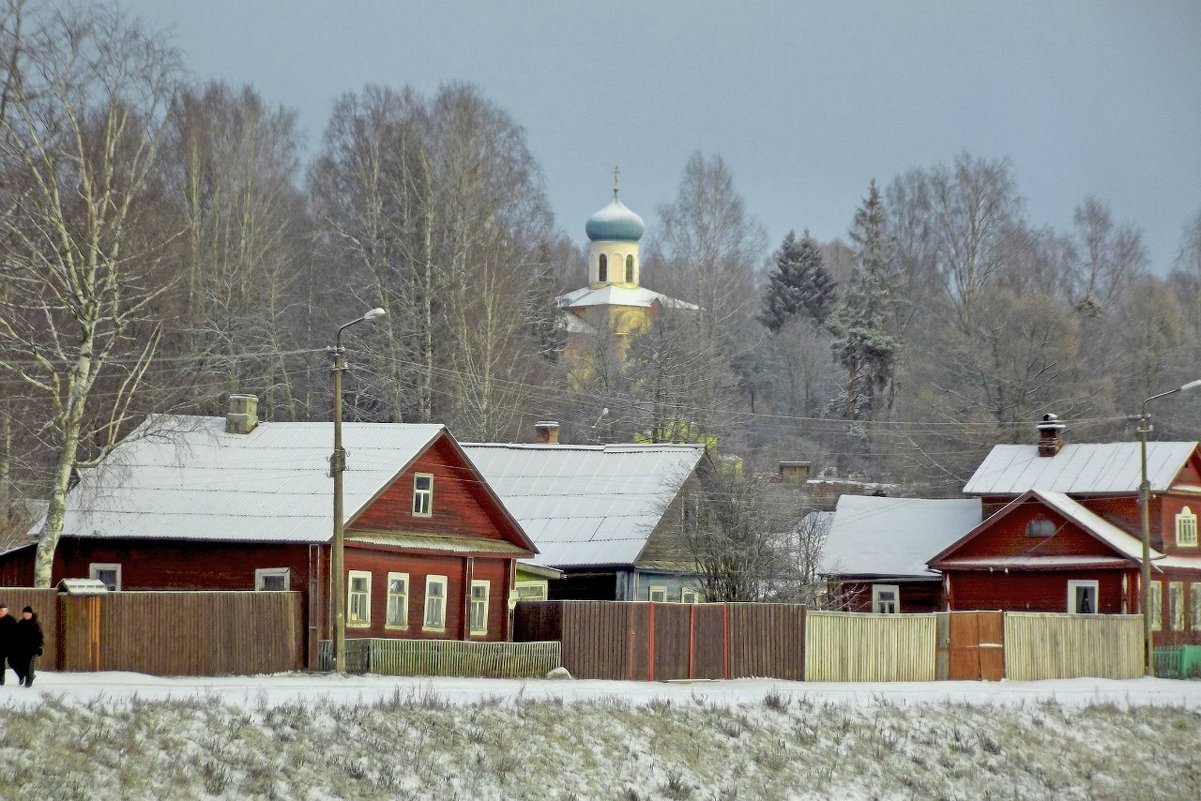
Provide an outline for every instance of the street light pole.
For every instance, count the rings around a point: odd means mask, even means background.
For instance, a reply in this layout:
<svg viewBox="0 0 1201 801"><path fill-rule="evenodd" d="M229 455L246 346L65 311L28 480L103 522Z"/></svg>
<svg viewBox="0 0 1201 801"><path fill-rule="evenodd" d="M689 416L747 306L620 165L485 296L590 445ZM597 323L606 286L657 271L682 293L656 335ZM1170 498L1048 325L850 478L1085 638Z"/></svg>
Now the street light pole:
<svg viewBox="0 0 1201 801"><path fill-rule="evenodd" d="M346 465L346 455L342 442L342 374L345 369L344 349L341 343L342 334L348 328L359 323L371 321L386 314L382 308L374 308L359 318L339 327L331 353L333 358L333 418L334 438L333 451L330 462L330 472L333 479L333 537L331 567L331 594L333 602L334 636L334 670L339 673L346 673L346 604L344 556L343 475Z"/></svg>
<svg viewBox="0 0 1201 801"><path fill-rule="evenodd" d="M1147 409L1148 402L1177 393L1201 387L1201 380L1195 380L1178 387L1142 400L1138 431L1140 438L1140 473L1139 498L1141 525L1141 547L1142 553L1140 583L1143 620L1144 670L1147 676L1154 676L1153 643L1153 625L1151 603L1150 512L1150 502L1151 490L1147 470L1147 439L1153 429Z"/></svg>

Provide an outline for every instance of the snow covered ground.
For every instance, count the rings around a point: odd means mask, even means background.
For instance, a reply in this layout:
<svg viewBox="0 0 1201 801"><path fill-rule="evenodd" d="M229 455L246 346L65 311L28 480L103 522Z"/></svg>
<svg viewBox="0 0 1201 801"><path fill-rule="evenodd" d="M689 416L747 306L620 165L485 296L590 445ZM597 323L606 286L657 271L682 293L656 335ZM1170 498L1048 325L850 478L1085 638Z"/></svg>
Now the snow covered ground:
<svg viewBox="0 0 1201 801"><path fill-rule="evenodd" d="M943 799L1196 800L1201 794L1201 683L1150 679L980 683L827 684L761 680L657 684L596 681L518 681L310 675L166 679L128 673L41 674L33 688L0 687L0 797L104 801L123 799L236 799L504 801L671 801Z"/></svg>

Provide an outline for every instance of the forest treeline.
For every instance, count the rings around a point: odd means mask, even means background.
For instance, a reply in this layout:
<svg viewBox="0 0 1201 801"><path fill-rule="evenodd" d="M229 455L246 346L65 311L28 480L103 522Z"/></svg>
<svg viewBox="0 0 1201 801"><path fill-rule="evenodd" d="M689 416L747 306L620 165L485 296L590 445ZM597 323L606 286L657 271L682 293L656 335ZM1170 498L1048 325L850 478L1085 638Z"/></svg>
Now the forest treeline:
<svg viewBox="0 0 1201 801"><path fill-rule="evenodd" d="M1001 155L949 154L945 162L902 172L866 186L843 239L817 243L801 218L783 243L769 243L721 156L696 153L684 165L676 197L653 211L643 243L643 284L701 307L697 313L660 313L652 331L632 338L625 361L601 338L589 374L570 377L561 357L566 334L553 299L586 281L579 220L555 220L520 122L470 84L449 84L429 95L403 85L350 89L334 103L320 141L305 148L294 113L249 88L195 79L171 45L115 9L30 8L24 0L3 0L0 39L0 508L15 514L24 499L49 499L52 524L70 482L152 412L221 414L228 393L255 393L264 420L329 420L331 405L328 347L338 326L378 305L387 316L349 331L348 419L445 423L460 440L528 440L535 419L558 419L566 442L625 441L655 433L708 439L760 470L780 459L810 459L816 468L912 485L927 494L952 493L993 443L1032 441L1034 421L1046 411L1061 415L1075 441L1133 437L1125 417L1150 393L1197 377L1201 353L1201 212L1185 230L1174 270L1152 270L1139 228L1115 218L1104 199L1081 198L1070 230L1055 230L1028 218L1012 164ZM1158 437L1194 438L1201 429L1201 406L1184 400L1156 409Z"/></svg>

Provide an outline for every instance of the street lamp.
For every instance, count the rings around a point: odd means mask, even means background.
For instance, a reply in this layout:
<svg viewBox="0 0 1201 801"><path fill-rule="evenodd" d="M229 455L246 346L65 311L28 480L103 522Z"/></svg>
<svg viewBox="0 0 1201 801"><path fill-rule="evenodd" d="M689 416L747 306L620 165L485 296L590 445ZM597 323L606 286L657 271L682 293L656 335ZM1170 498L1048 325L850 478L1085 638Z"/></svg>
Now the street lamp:
<svg viewBox="0 0 1201 801"><path fill-rule="evenodd" d="M1194 380L1174 389L1149 397L1142 401L1138 432L1140 436L1140 472L1139 499L1141 519L1142 556L1141 569L1141 602L1143 615L1144 663L1145 675L1154 676L1152 629L1150 549L1150 485L1147 473L1147 437L1153 431L1146 405L1151 401L1184 391L1188 391L1201 387L1201 380Z"/></svg>
<svg viewBox="0 0 1201 801"><path fill-rule="evenodd" d="M362 316L338 328L334 347L330 349L333 357L333 399L334 447L330 462L330 473L334 482L333 515L333 536L331 576L334 622L334 656L335 670L339 673L346 673L346 596L344 584L343 474L346 464L345 451L342 446L342 374L345 370L344 349L341 343L342 334L347 329L359 323L372 321L387 314L383 308L373 308Z"/></svg>

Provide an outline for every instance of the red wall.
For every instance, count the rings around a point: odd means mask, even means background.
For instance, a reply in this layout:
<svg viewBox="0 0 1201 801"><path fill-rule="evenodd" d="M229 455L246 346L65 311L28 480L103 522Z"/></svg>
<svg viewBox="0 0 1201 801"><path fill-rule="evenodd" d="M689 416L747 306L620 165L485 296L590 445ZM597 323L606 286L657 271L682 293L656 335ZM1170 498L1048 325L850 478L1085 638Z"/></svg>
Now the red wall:
<svg viewBox="0 0 1201 801"><path fill-rule="evenodd" d="M941 611L943 606L941 581L898 583L900 607L899 611L903 613L915 613ZM873 581L846 581L839 583L832 582L832 590L839 600L839 608L844 611L865 612L872 612L872 584L892 584L887 578Z"/></svg>
<svg viewBox="0 0 1201 801"><path fill-rule="evenodd" d="M1029 502L1017 507L1000 520L955 551L954 558L976 558L996 556L1055 555L1086 555L1113 556L1112 550L1036 500L1032 498ZM1052 520L1057 527L1057 533L1051 537L1032 537L1025 534L1028 521L1040 517Z"/></svg>
<svg viewBox="0 0 1201 801"><path fill-rule="evenodd" d="M949 603L952 610L986 610L1052 612L1063 613L1067 611L1067 589L1069 580L1096 580L1098 584L1100 614L1122 614L1122 576L1127 574L1129 591L1134 594L1137 589L1137 570L1097 570L1090 571L1041 572L1037 573L1021 572L950 571L950 594ZM1135 614L1139 608L1137 598L1129 598L1127 610Z"/></svg>

